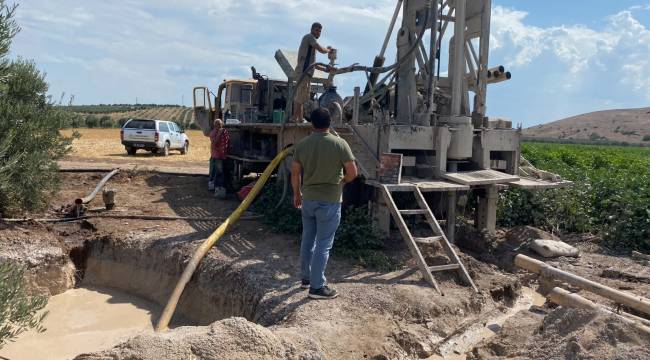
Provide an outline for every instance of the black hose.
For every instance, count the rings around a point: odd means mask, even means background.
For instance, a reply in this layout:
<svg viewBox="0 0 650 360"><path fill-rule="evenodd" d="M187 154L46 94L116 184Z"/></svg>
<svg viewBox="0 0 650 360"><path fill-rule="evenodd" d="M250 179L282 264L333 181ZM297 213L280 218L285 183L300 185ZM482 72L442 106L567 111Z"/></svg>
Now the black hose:
<svg viewBox="0 0 650 360"><path fill-rule="evenodd" d="M11 223L21 223L35 221L33 222L56 223L69 222L97 218L120 219L151 220L173 220L196 221L221 221L226 218L220 217L195 217L173 216L138 215L101 214L95 214L91 215L86 215L77 217L65 218L26 218L22 219L0 218L0 222ZM262 218L262 215L253 215L249 216L242 216L239 220L254 220Z"/></svg>

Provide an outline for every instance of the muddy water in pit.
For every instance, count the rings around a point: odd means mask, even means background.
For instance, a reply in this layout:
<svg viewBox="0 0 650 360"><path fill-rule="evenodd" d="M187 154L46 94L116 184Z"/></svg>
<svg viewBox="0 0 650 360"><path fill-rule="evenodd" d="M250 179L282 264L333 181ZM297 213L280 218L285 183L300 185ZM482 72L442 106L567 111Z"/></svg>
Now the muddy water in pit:
<svg viewBox="0 0 650 360"><path fill-rule="evenodd" d="M542 306L546 300L544 296L527 287L522 287L521 291L521 295L512 306L502 313L489 317L483 321L468 326L466 330L451 337L451 338L440 344L439 351L442 355L434 355L427 360L466 360L465 353L469 351L476 345L483 340L488 339L500 331L502 325L510 318L516 315L519 311L529 309L532 305Z"/></svg>
<svg viewBox="0 0 650 360"><path fill-rule="evenodd" d="M81 353L107 349L130 337L147 332L153 332L153 325L161 309L157 304L111 289L97 288L78 288L50 298L46 309L49 313L44 322L45 332L40 334L34 331L25 332L18 337L15 342L7 344L0 350L0 356L11 360L44 359L52 360L73 358Z"/></svg>

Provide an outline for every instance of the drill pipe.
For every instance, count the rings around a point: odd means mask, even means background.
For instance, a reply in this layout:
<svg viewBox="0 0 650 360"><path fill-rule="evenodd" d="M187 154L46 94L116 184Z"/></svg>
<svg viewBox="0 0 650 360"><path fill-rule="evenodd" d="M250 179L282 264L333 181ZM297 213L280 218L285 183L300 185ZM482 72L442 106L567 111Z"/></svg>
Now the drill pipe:
<svg viewBox="0 0 650 360"><path fill-rule="evenodd" d="M556 279L584 289L627 306L650 316L650 300L638 295L631 294L614 289L601 284L555 268L541 261L520 254L515 257L515 265L521 268L540 275L549 279Z"/></svg>

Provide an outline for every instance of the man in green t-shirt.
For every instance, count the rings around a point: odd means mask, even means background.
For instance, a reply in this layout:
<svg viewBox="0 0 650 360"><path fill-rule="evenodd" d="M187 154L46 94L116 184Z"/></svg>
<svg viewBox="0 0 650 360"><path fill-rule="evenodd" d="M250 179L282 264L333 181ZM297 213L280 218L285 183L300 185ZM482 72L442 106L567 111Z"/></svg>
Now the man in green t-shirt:
<svg viewBox="0 0 650 360"><path fill-rule="evenodd" d="M352 152L346 141L330 133L329 128L331 119L328 110L319 108L311 112L310 117L314 131L310 136L302 140L295 148L291 176L295 207L301 209L303 226L300 259L301 263L302 288L309 288L309 297L316 299L332 299L338 295L336 291L326 285L325 270L336 231L340 223L342 194L343 185L352 181L357 177L357 169Z"/></svg>

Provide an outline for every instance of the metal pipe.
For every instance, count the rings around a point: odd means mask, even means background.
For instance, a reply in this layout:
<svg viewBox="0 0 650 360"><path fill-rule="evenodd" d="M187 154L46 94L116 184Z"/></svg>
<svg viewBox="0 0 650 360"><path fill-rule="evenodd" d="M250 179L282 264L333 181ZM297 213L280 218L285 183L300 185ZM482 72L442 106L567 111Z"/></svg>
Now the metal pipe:
<svg viewBox="0 0 650 360"><path fill-rule="evenodd" d="M463 83L465 76L464 43L465 45L465 22L466 0L456 0L455 11L455 18L453 43L454 47L452 65L450 72L452 83L452 90L451 113L452 116L457 116L461 115L463 91Z"/></svg>
<svg viewBox="0 0 650 360"><path fill-rule="evenodd" d="M94 214L90 215L86 215L77 217L65 218L26 218L22 219L6 218L0 218L0 222L13 223L21 223L35 221L33 222L56 223L69 222L90 219L97 218L120 219L154 220L152 221L161 220L166 220L203 221L213 221L224 220L224 217L197 217L152 215L131 215L109 214ZM253 220L261 218L261 215L255 215L251 216L241 217L240 220Z"/></svg>
<svg viewBox="0 0 650 360"><path fill-rule="evenodd" d="M650 300L638 295L634 295L620 291L564 271L553 267L541 261L520 254L515 257L515 265L523 269L539 274L543 277L553 279L557 279L615 301L646 314L650 316Z"/></svg>
<svg viewBox="0 0 650 360"><path fill-rule="evenodd" d="M238 221L242 214L250 205L259 193L277 166L293 149L293 147L289 147L277 155L267 167L244 200L232 214L204 241L191 258L172 293L163 311L155 328L157 332L166 330L186 285L190 280L194 272L203 258L217 241L221 238L231 225Z"/></svg>
<svg viewBox="0 0 650 360"><path fill-rule="evenodd" d="M609 315L613 315L619 317L623 321L628 324L636 326L640 330L650 335L650 321L630 314L629 317L616 313L604 308L593 302L579 295L555 286L547 296L552 302L564 307L586 309L598 311Z"/></svg>
<svg viewBox="0 0 650 360"><path fill-rule="evenodd" d="M359 103L360 97L360 88L355 86L354 91L353 104L353 108L352 125L358 125L359 121L359 111L360 101Z"/></svg>
<svg viewBox="0 0 650 360"><path fill-rule="evenodd" d="M119 169L114 169L101 180L92 193L91 192L88 196L81 198L75 199L75 204L86 204L93 200L109 179L118 173L119 173Z"/></svg>
<svg viewBox="0 0 650 360"><path fill-rule="evenodd" d="M392 34L397 18L399 15L401 7L403 0L398 0L397 4L392 17L387 33L385 38L380 52L379 57L383 58Z"/></svg>
<svg viewBox="0 0 650 360"><path fill-rule="evenodd" d="M483 117L486 113L487 83L487 66L489 59L489 45L490 33L491 11L491 0L483 0L483 8L481 16L481 29L479 55L478 76L478 93L477 100L474 105L474 110Z"/></svg>
<svg viewBox="0 0 650 360"><path fill-rule="evenodd" d="M432 4L431 14L433 15L431 21L431 31L429 49L430 52L429 57L429 78L427 96L428 94L428 113L431 114L436 110L435 99L434 101L435 91L435 84L436 78L435 73L436 65L436 61L438 53L437 41L438 25L438 0L434 0Z"/></svg>

